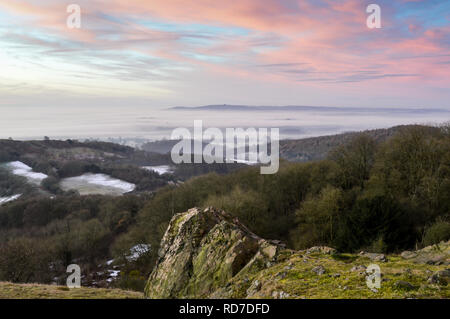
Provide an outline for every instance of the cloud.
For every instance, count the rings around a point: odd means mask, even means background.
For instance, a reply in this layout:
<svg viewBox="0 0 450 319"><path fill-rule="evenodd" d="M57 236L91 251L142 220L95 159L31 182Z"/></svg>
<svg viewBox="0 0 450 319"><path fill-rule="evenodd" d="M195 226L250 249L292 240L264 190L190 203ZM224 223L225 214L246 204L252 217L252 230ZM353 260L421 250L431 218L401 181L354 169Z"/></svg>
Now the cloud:
<svg viewBox="0 0 450 319"><path fill-rule="evenodd" d="M123 81L139 83L139 87L146 85L170 91L189 86L182 81L186 78L216 79L220 76L277 83L288 86L292 81L313 85L339 85L343 83L368 83L367 88L372 87L376 81L381 86L398 86L404 89L413 85L417 87L424 83L432 86L449 87L448 55L450 51L450 23L442 10L450 7L438 1L377 1L382 9L382 28L373 30L366 28L365 2L355 0L323 0L319 1L269 0L214 1L210 0L77 0L82 9L82 29L69 29L65 26L67 15L65 4L55 0L41 1L0 0L0 7L16 21L14 25L0 27L0 48L6 49L11 60L20 59L30 64L37 56L45 55L34 68L52 70L55 79L66 75L65 81L79 83L83 77L99 81L115 81L115 87ZM68 66L58 71L63 63Z"/></svg>

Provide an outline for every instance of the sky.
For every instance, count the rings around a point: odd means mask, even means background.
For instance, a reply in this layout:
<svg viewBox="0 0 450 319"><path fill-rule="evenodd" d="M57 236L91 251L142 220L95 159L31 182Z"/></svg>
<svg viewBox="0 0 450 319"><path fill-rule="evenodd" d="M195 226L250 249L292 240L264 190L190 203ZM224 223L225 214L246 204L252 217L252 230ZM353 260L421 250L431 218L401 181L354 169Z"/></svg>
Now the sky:
<svg viewBox="0 0 450 319"><path fill-rule="evenodd" d="M85 112L132 107L155 110L172 106L193 106L213 104L338 106L383 108L390 107L450 108L450 1L436 0L250 0L228 1L206 0L54 0L0 0L0 107L19 119L27 112L39 112L41 108L58 110L75 108ZM372 2L381 7L381 28L369 29L366 24L368 14L365 9ZM67 27L67 7L72 3L81 7L81 29Z"/></svg>

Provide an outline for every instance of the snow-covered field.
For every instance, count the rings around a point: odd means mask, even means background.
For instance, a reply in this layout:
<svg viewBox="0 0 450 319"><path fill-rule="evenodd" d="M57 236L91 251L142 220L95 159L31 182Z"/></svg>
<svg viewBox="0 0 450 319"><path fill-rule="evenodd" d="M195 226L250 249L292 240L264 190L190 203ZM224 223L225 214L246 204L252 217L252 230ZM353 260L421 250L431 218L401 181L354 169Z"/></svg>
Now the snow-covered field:
<svg viewBox="0 0 450 319"><path fill-rule="evenodd" d="M13 201L19 198L22 194L16 194L18 195L14 195L6 197L0 197L0 205L1 205L8 202Z"/></svg>
<svg viewBox="0 0 450 319"><path fill-rule="evenodd" d="M42 173L36 172L33 171L32 168L25 164L19 161L15 161L13 162L9 162L5 164L5 167L10 170L14 174L20 176L26 177L29 182L33 184L40 185L42 181L43 180L48 177L47 175Z"/></svg>
<svg viewBox="0 0 450 319"><path fill-rule="evenodd" d="M100 194L101 195L121 195L125 193L133 191L135 189L135 185L118 179L116 179L104 174L94 174L88 173L80 176L68 178L63 179L60 184L61 188L65 191L72 190L76 190L82 195Z"/></svg>
<svg viewBox="0 0 450 319"><path fill-rule="evenodd" d="M172 173L173 171L173 170L170 166L166 165L162 165L158 166L147 166L141 167L147 170L149 170L157 172L159 174Z"/></svg>

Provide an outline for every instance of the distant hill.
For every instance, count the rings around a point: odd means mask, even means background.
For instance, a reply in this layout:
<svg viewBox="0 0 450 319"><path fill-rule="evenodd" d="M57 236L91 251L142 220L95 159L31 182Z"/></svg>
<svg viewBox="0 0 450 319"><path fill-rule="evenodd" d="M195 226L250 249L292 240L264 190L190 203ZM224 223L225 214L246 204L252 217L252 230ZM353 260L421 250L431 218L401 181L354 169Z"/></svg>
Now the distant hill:
<svg viewBox="0 0 450 319"><path fill-rule="evenodd" d="M157 140L159 141L154 141L148 142L142 145L141 148L146 151L151 152L153 152L161 154L165 154L170 153L171 150L175 144L179 142L179 140Z"/></svg>
<svg viewBox="0 0 450 319"><path fill-rule="evenodd" d="M404 126L397 126L385 129L368 130L360 132L351 132L327 136L290 140L284 140L280 141L280 156L288 161L299 162L304 162L325 159L330 151L340 146L348 143L358 134L364 133L372 137L377 143L381 143L391 137L398 132L404 129L416 125L406 125ZM438 131L438 128L428 127L429 129Z"/></svg>
<svg viewBox="0 0 450 319"><path fill-rule="evenodd" d="M409 113L418 114L434 112L448 112L450 115L450 111L445 109L431 108L393 108L395 107L387 108L352 107L340 107L318 106L300 106L296 105L280 106L259 106L237 105L219 104L221 105L211 105L191 107L182 106L172 107L168 109L171 110L210 111L307 111L330 112L349 112L356 113L354 112L375 113L389 113L396 114Z"/></svg>
<svg viewBox="0 0 450 319"><path fill-rule="evenodd" d="M4 140L0 140L0 162L16 161L18 160L28 162L31 166L35 162L46 162L51 160L61 162L65 162L79 160L107 162L111 162L123 164L131 164L142 165L151 163L154 164L165 164L168 159L157 153L151 153L137 150L131 147L106 142L92 141L81 142L76 140L44 140L26 141Z"/></svg>
<svg viewBox="0 0 450 319"><path fill-rule="evenodd" d="M180 140L179 139L177 140L161 140L148 142L142 145L141 148L145 151L154 153L165 154L170 153L172 149ZM191 140L191 148L192 150L195 148ZM208 143L204 142L203 143L203 147L205 147Z"/></svg>
<svg viewBox="0 0 450 319"><path fill-rule="evenodd" d="M350 142L354 137L363 132L349 132L334 135L297 139L288 139L280 141L280 156L286 160L296 162L304 162L325 159L330 150ZM156 153L165 154L169 153L174 145L180 141L178 140L160 140L162 141L148 142L142 146L143 150ZM406 125L404 126L397 126L385 129L379 129L363 131L366 134L374 138L377 143L385 141L399 131L414 125ZM429 127L430 130L438 130L437 128Z"/></svg>

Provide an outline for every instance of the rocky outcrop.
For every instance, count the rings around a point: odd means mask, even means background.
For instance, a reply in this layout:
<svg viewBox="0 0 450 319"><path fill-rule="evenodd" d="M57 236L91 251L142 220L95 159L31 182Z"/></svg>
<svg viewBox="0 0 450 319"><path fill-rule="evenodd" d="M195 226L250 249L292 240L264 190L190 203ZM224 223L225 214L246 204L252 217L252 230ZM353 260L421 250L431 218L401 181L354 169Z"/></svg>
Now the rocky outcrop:
<svg viewBox="0 0 450 319"><path fill-rule="evenodd" d="M316 246L305 250L295 251L287 249L278 241L264 240L253 233L232 216L222 211L211 208L204 209L194 208L186 212L174 216L161 242L158 260L148 280L145 291L147 298L327 298L450 298L449 271L447 264L450 243L443 243L417 251L387 256L380 254L364 252L359 254L341 253L330 247ZM367 285L367 267L372 264L380 266L381 278L380 288L374 289Z"/></svg>
<svg viewBox="0 0 450 319"><path fill-rule="evenodd" d="M276 242L272 242L262 239L251 232L235 218L225 212L211 208L202 209L194 208L187 212L175 215L172 219L162 241L156 266L150 276L145 289L145 296L151 298L204 298L209 296L218 289L226 286L232 278L237 277L242 272L250 273L271 265L277 258L278 253L284 248Z"/></svg>
<svg viewBox="0 0 450 319"><path fill-rule="evenodd" d="M436 245L428 246L422 249L415 251L405 251L401 253L401 257L405 259L405 260L409 260L415 263L421 264L436 265L450 265L450 241L442 242Z"/></svg>

